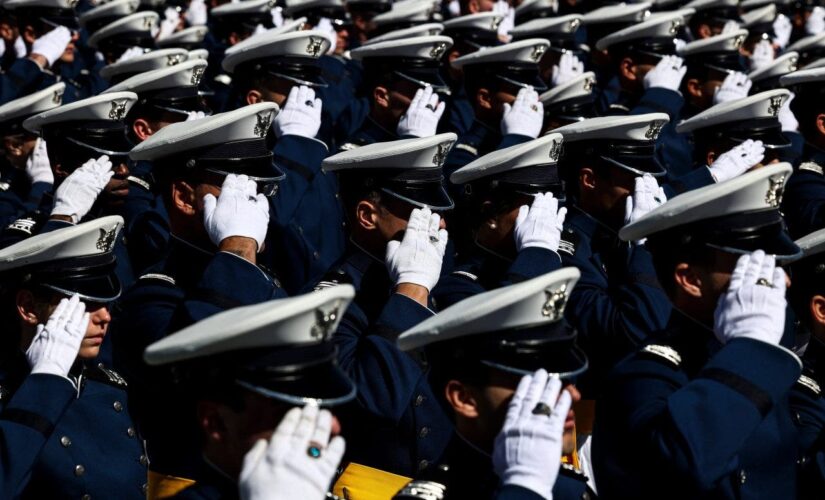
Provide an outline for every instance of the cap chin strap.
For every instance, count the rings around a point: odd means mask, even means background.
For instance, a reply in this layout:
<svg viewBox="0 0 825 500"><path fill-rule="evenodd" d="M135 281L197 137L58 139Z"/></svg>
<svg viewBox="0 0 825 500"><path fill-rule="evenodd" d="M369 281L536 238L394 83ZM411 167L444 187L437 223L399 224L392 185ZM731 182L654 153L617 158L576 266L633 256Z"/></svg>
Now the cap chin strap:
<svg viewBox="0 0 825 500"><path fill-rule="evenodd" d="M302 397L292 395L258 386L239 380L235 380L235 383L246 389L266 397L284 402L291 405L301 407L307 405L311 405L323 407L336 406L350 401L355 398L356 393L356 389L354 385L350 383L351 387L350 390L346 395L335 398L330 398L326 399Z"/></svg>
<svg viewBox="0 0 825 500"><path fill-rule="evenodd" d="M532 375L534 371L519 369L503 365L486 360L480 360L480 363L486 366L509 373L520 375ZM561 379L570 379L582 374L589 368L589 361L585 360L583 366L579 369L568 372L549 372L548 375Z"/></svg>
<svg viewBox="0 0 825 500"><path fill-rule="evenodd" d="M426 208L430 209L434 211L444 211L453 209L455 206L454 202L451 201L449 206L436 206L425 204L407 197L401 195L387 188L380 188L380 192L381 191L387 194L403 201L419 208Z"/></svg>
<svg viewBox="0 0 825 500"><path fill-rule="evenodd" d="M64 139L72 143L82 147L93 151L102 155L119 156L128 156L129 151L124 152L120 151L115 151L103 149L90 145L70 137L65 137Z"/></svg>
<svg viewBox="0 0 825 500"><path fill-rule="evenodd" d="M120 297L122 292L118 292L114 297L110 297L104 298L91 296L80 293L76 291L69 290L47 284L39 284L39 286L55 291L69 297L76 295L82 300L94 303L109 303L115 301Z"/></svg>
<svg viewBox="0 0 825 500"><path fill-rule="evenodd" d="M704 245L710 248L735 255L743 255L752 253L752 251L730 247L723 245L716 245L711 243L705 242ZM775 255L776 261L789 262L797 260L803 256L803 251L800 249L799 251L793 254L783 255Z"/></svg>
<svg viewBox="0 0 825 500"><path fill-rule="evenodd" d="M318 83L300 79L280 72L268 71L270 75L292 82L296 84L306 86L312 88L327 88L329 84L325 83Z"/></svg>
<svg viewBox="0 0 825 500"><path fill-rule="evenodd" d="M394 71L393 74L422 88L432 87L435 92L440 94L447 95L447 96L451 95L451 91L448 86L444 85L435 85L429 82L428 82L414 78L402 72L398 71Z"/></svg>

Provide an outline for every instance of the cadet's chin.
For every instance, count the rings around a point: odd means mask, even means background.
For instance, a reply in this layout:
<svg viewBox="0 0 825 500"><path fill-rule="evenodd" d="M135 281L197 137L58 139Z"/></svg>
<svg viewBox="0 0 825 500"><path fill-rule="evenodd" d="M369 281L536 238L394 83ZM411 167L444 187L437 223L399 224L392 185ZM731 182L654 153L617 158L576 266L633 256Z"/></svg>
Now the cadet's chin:
<svg viewBox="0 0 825 500"><path fill-rule="evenodd" d="M66 63L73 63L75 60L75 53L73 48L67 48L61 56L59 61Z"/></svg>

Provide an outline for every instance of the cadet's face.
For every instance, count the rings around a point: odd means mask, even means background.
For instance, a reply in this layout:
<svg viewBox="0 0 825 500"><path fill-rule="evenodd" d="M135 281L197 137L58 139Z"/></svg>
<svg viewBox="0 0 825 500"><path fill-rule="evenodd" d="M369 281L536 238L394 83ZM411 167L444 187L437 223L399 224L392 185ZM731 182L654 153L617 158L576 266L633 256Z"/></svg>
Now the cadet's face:
<svg viewBox="0 0 825 500"><path fill-rule="evenodd" d="M20 134L12 136L7 136L3 138L3 154L12 166L20 169L25 168L25 164L36 144L36 136L32 136L28 134Z"/></svg>
<svg viewBox="0 0 825 500"><path fill-rule="evenodd" d="M79 31L72 31L72 36L70 42L67 46L60 58L60 61L67 63L73 63L75 59L76 44L79 39Z"/></svg>
<svg viewBox="0 0 825 500"><path fill-rule="evenodd" d="M420 86L408 81L399 81L392 84L389 93L389 104L390 110L394 118L399 119L408 109L412 100Z"/></svg>
<svg viewBox="0 0 825 500"><path fill-rule="evenodd" d="M90 360L97 357L104 339L107 333L111 317L106 304L92 302L84 300L86 307L86 312L90 314L90 319L78 353L78 358L84 360ZM45 325L50 316L54 311L61 300L66 297L59 294L55 294L48 306L38 313L38 322Z"/></svg>
<svg viewBox="0 0 825 500"><path fill-rule="evenodd" d="M386 196L381 204L383 210L378 210L378 219L376 224L385 242L395 239L400 240L403 236L407 223L412 212L417 207L392 197ZM440 229L446 229L446 222L442 216L440 223Z"/></svg>
<svg viewBox="0 0 825 500"><path fill-rule="evenodd" d="M597 208L594 209L599 213L593 214L601 217L605 223L609 224L613 227L623 224L626 199L634 190L636 175L628 171L610 166L602 175L596 175L595 187L592 191L592 200Z"/></svg>
<svg viewBox="0 0 825 500"><path fill-rule="evenodd" d="M103 194L107 207L120 207L125 201L129 191L129 184L127 178L129 174L129 169L126 163L123 162L113 166L115 174L109 181L105 187Z"/></svg>

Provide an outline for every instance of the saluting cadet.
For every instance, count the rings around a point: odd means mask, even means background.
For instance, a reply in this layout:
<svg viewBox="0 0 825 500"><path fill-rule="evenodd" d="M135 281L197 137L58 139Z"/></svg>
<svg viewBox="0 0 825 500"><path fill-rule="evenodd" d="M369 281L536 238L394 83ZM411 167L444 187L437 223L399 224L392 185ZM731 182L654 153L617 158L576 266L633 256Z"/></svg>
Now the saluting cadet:
<svg viewBox="0 0 825 500"><path fill-rule="evenodd" d="M808 70L800 70L781 77L780 81L782 85L792 90L795 96L789 107L799 123L799 131L804 139L804 145L802 153L798 160L794 174L789 181L787 189L788 196L784 199L783 208L789 231L793 237L801 237L809 233L825 227L825 212L823 212L823 193L825 193L825 179L823 169L825 165L825 129L822 125L822 119L825 115L825 109L822 104L823 82L825 82L825 67Z"/></svg>
<svg viewBox="0 0 825 500"><path fill-rule="evenodd" d="M455 424L455 432L445 453L439 461L440 467L449 467L445 473L446 498L465 498L482 499L503 498L495 491L516 486L528 489L506 498L588 499L596 497L587 485L587 478L569 465L560 468L555 456L576 454L574 413L568 410L570 403L580 399L574 379L588 368L587 358L576 345L576 333L563 319L564 307L580 273L575 268L567 268L519 283L481 294L460 302L405 332L398 339L398 346L405 351L422 350L428 361L428 379L436 396ZM535 474L506 474L504 461L510 459L510 449L502 451L499 432L508 433L511 415L505 409L509 398L518 398L517 388L522 391L519 379L534 372L534 378L548 380L556 393L564 387L564 391L552 412L554 417L564 421L562 441L544 452L534 449L519 457L536 468ZM532 414L542 414L537 407Z"/></svg>
<svg viewBox="0 0 825 500"><path fill-rule="evenodd" d="M107 80L111 84L115 84L141 73L161 69L178 64L187 60L190 54L185 50L172 48L173 49L161 49L155 50L110 64L103 67L100 71L101 77Z"/></svg>
<svg viewBox="0 0 825 500"><path fill-rule="evenodd" d="M576 38L582 23L582 15L572 15L536 19L517 26L511 32L514 41L539 38L547 40L550 45L539 62L540 73L542 80L552 87L561 85L580 75L584 69L584 62L588 59L587 54L582 45ZM523 3L516 10L522 7Z"/></svg>
<svg viewBox="0 0 825 500"><path fill-rule="evenodd" d="M0 173L2 192L0 196L0 226L4 227L27 214L40 208L44 195L51 191L54 180L48 157L45 141L23 128L23 122L31 116L61 105L65 83L58 83L42 90L17 99L0 106L0 137L3 155L5 161Z"/></svg>
<svg viewBox="0 0 825 500"><path fill-rule="evenodd" d="M189 51L201 48L210 29L205 26L192 26L176 32L166 37L161 38L157 40L156 45L160 48L181 48Z"/></svg>
<svg viewBox="0 0 825 500"><path fill-rule="evenodd" d="M72 399L59 419L50 400L54 397L65 404L63 382L44 384L44 392L39 394L40 408L33 414L17 413L20 425L34 425L33 416L41 412L55 419L36 424L43 432L54 426L25 483L13 495L28 498L145 498L147 457L143 444L130 415L124 378L96 359L111 322L109 304L121 294L121 285L115 273L115 257L113 249L124 221L119 217L111 216L36 236L0 251L0 273L3 284L4 324L8 326L2 366L2 385L7 394L14 393L33 371L23 352L44 348L32 344L38 330L57 307L63 309L63 328L53 322L44 328L56 328L49 334L70 337L83 336L77 358L73 365L67 360L45 372L59 374L69 366L68 377L74 387ZM14 412L7 407L2 411L3 418L15 420ZM61 299L75 296L61 306ZM57 342L70 342L69 337Z"/></svg>
<svg viewBox="0 0 825 500"><path fill-rule="evenodd" d="M730 180L681 195L620 230L621 238L630 241L646 238L659 280L676 308L669 324L659 335L618 366L610 376L609 390L597 406L592 452L598 491L606 497L658 498L666 488L672 498L795 498L797 441L787 398L801 371L801 362L792 352L779 345L784 332L786 275L778 265L798 257L801 252L785 231L779 207L785 182L792 170L789 164L774 164Z"/></svg>
<svg viewBox="0 0 825 500"><path fill-rule="evenodd" d="M539 100L544 109L544 114L542 135L562 126L589 118L597 117L597 113L595 104L596 98L594 91L596 83L594 72L586 72L562 84L558 85L540 95Z"/></svg>
<svg viewBox="0 0 825 500"><path fill-rule="evenodd" d="M538 101L538 93L547 89L539 74L538 64L549 45L544 39L528 39L467 54L452 61L452 67L463 70L466 93L474 111L475 119L469 131L461 136L447 159L446 171L448 175L485 154L536 138L542 130L543 111Z"/></svg>
<svg viewBox="0 0 825 500"><path fill-rule="evenodd" d="M441 278L433 293L433 299L438 309L443 309L472 295L548 273L561 267L561 258L557 252L566 210L558 205L565 200L564 186L556 165L562 149L562 135L550 133L538 139L487 154L452 174L450 180L463 193L457 199L456 214L450 218L450 224L459 229L453 231L453 239L458 249L458 257L451 273Z"/></svg>
<svg viewBox="0 0 825 500"><path fill-rule="evenodd" d="M222 67L234 75L233 88L241 105L272 101L283 109L275 116L272 125L276 142L273 150L274 160L286 175L280 184L278 196L270 198L272 216L269 237L272 242L270 253L263 262L276 272L291 294L319 279L343 254L345 246L342 228L344 219L337 196L338 186L334 177L321 171L321 162L328 153L326 145L317 138L322 119L324 104L314 91L326 85L320 75L321 69L316 61L330 48L330 41L319 31L299 31L285 34L265 33L242 42L228 50Z"/></svg>
<svg viewBox="0 0 825 500"><path fill-rule="evenodd" d="M352 286L344 285L297 297L232 309L192 325L149 346L144 355L147 364L175 371L177 395L187 402L186 410L189 427L196 427L202 439L196 451L202 452L194 482L173 497L182 499L236 499L240 496L246 499L324 499L344 450L343 438L337 436L342 428L330 411L353 399L357 390L337 363L333 333L354 293ZM256 488L252 476L262 474L270 478ZM265 447L267 456L259 465L255 459ZM254 468L275 468L268 474Z"/></svg>
<svg viewBox="0 0 825 500"><path fill-rule="evenodd" d="M697 40L706 39L738 28L742 22L739 9L739 0L694 0L685 4L685 8L693 9L695 13L690 17L688 25L692 36Z"/></svg>
<svg viewBox="0 0 825 500"><path fill-rule="evenodd" d="M153 12L138 12L117 20L102 27L89 37L87 44L91 48L98 50L103 56L103 60L98 66L114 63L128 50L137 47L150 50L155 48L155 40L152 33L159 23L159 16Z"/></svg>
<svg viewBox="0 0 825 500"><path fill-rule="evenodd" d="M434 2L413 0L393 2L392 7L388 11L378 14L372 18L371 22L372 28L369 32L370 38L384 34L393 31L406 28L424 23L431 22L437 6Z"/></svg>
<svg viewBox="0 0 825 500"><path fill-rule="evenodd" d="M352 47L355 48L367 40L370 33L374 28L371 20L377 15L389 11L392 7L392 2L389 0L346 0L346 7L353 20Z"/></svg>
<svg viewBox="0 0 825 500"><path fill-rule="evenodd" d="M152 454L154 471L178 477L192 477L195 457L190 446L180 444L197 441L182 420L186 416L176 413L177 403L163 389L169 385L168 377L144 369L140 355L146 346L180 328L228 308L261 302L286 295L275 279L257 265L257 255L263 248L268 226L269 204L267 198L276 192L277 181L284 176L274 165L265 137L277 107L271 103L261 103L198 120L173 124L163 128L130 151L131 159L150 161L169 217L171 240L164 260L149 268L121 300L115 320L114 349L117 366L134 375L135 383L130 388Z"/></svg>
<svg viewBox="0 0 825 500"><path fill-rule="evenodd" d="M768 90L772 90L781 86L780 78L785 75L797 71L798 67L798 52L790 51L779 56L769 63L757 69L752 70L748 75L749 80L753 83L749 93L754 94Z"/></svg>

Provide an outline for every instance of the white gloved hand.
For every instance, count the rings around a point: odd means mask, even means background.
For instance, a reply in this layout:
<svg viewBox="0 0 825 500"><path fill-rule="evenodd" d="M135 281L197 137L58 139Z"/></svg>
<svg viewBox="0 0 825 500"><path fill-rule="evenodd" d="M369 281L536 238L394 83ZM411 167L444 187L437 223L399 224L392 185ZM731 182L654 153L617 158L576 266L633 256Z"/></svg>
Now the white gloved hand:
<svg viewBox="0 0 825 500"><path fill-rule="evenodd" d="M185 121L189 122L190 121L198 120L206 117L206 116L205 112L201 111L193 111L191 112L187 112L187 117Z"/></svg>
<svg viewBox="0 0 825 500"><path fill-rule="evenodd" d="M684 60L678 56L672 55L663 57L654 68L647 72L643 79L643 84L645 89L654 88L662 88L678 92L688 67L684 65Z"/></svg>
<svg viewBox="0 0 825 500"><path fill-rule="evenodd" d="M460 2L457 0L450 0L448 6L448 10L451 18L453 17L457 17L461 15L461 11Z"/></svg>
<svg viewBox="0 0 825 500"><path fill-rule="evenodd" d="M505 0L498 0L493 6L492 12L499 15L503 18L498 27L497 32L499 36L507 40L510 40L510 32L515 28L515 11L511 5Z"/></svg>
<svg viewBox="0 0 825 500"><path fill-rule="evenodd" d="M712 175L716 182L723 182L738 176L744 173L751 168L763 161L765 149L762 141L755 141L749 139L720 155L709 167Z"/></svg>
<svg viewBox="0 0 825 500"><path fill-rule="evenodd" d="M757 70L765 67L775 60L775 53L773 45L769 40L760 40L754 47L752 55L750 57L750 67L751 71Z"/></svg>
<svg viewBox="0 0 825 500"><path fill-rule="evenodd" d="M217 247L224 240L230 237L243 237L255 239L259 252L263 247L269 220L269 204L264 194L257 193L257 184L245 175L228 174L224 181L218 198L211 194L205 195L203 199L204 207L204 223L210 239Z"/></svg>
<svg viewBox="0 0 825 500"><path fill-rule="evenodd" d="M171 7L167 7L164 12L164 19L160 22L160 26L158 32L155 36L157 40L161 40L170 36L176 31L180 23L180 15L178 11Z"/></svg>
<svg viewBox="0 0 825 500"><path fill-rule="evenodd" d="M78 295L74 295L69 299L62 299L50 316L45 326L41 324L37 325L37 332L31 344L26 352L26 357L30 366L32 374L39 373L66 377L78 354L82 340L85 336L90 316L85 310L85 304L79 300Z"/></svg>
<svg viewBox="0 0 825 500"><path fill-rule="evenodd" d="M625 224L629 224L638 220L651 211L667 201L664 191L653 176L649 174L644 174L643 176L635 178L634 192L626 198Z"/></svg>
<svg viewBox="0 0 825 500"><path fill-rule="evenodd" d="M304 86L293 86L282 110L275 117L273 121L274 131L279 138L285 135L295 135L313 139L320 129L321 123L322 102L320 98L316 98L314 89Z"/></svg>
<svg viewBox="0 0 825 500"><path fill-rule="evenodd" d="M402 241L391 240L386 246L385 261L391 279L395 285L406 283L420 285L431 291L438 281L440 276L443 259L448 239L447 230L439 229L440 215L431 213L429 208L412 210Z"/></svg>
<svg viewBox="0 0 825 500"><path fill-rule="evenodd" d="M561 233L567 209L558 207L558 201L551 192L534 195L534 200L531 205L524 205L520 207L515 223L514 232L517 251L529 247L538 247L557 252L561 237Z"/></svg>
<svg viewBox="0 0 825 500"><path fill-rule="evenodd" d="M777 117L781 125L781 130L784 132L795 132L799 130L799 123L790 107L791 100L792 102L795 97L795 93L791 92L789 99L784 102L779 111Z"/></svg>
<svg viewBox="0 0 825 500"><path fill-rule="evenodd" d="M682 51L687 44L688 43L684 40L679 38L674 38L673 40L676 54L681 54Z"/></svg>
<svg viewBox="0 0 825 500"><path fill-rule="evenodd" d="M273 24L275 28L282 26L284 22L283 13L283 7L275 7L270 10L270 12Z"/></svg>
<svg viewBox="0 0 825 500"><path fill-rule="evenodd" d="M136 46L130 48L123 52L116 62L121 63L119 62L124 62L134 58L142 55L145 53L145 49L141 47Z"/></svg>
<svg viewBox="0 0 825 500"><path fill-rule="evenodd" d="M397 128L397 133L399 137L430 137L436 134L438 123L445 110L445 102L439 102L439 96L433 91L432 87L428 86L417 90L405 114L401 116Z"/></svg>
<svg viewBox="0 0 825 500"><path fill-rule="evenodd" d="M25 171L31 183L42 182L54 184L54 177L49 160L45 140L38 138L32 151L26 162Z"/></svg>
<svg viewBox="0 0 825 500"><path fill-rule="evenodd" d="M775 36L773 42L778 45L780 49L786 48L790 40L792 34L793 26L789 18L783 14L778 14L775 19L772 25Z"/></svg>
<svg viewBox="0 0 825 500"><path fill-rule="evenodd" d="M331 42L327 54L333 54L335 51L337 43L337 33L331 20L325 17L321 17L318 22L313 29L322 32L329 41Z"/></svg>
<svg viewBox="0 0 825 500"><path fill-rule="evenodd" d="M721 34L727 34L735 32L739 30L739 25L736 21L730 20L728 20L724 25Z"/></svg>
<svg viewBox="0 0 825 500"><path fill-rule="evenodd" d="M64 179L56 189L53 209L50 215L57 215L70 216L75 224L81 220L89 211L98 197L114 174L112 170L112 164L107 154L95 159L90 159Z"/></svg>
<svg viewBox="0 0 825 500"><path fill-rule="evenodd" d="M566 83L583 74L584 70L584 65L573 52L564 52L559 61L558 65L553 65L551 72L551 86L554 87Z"/></svg>
<svg viewBox="0 0 825 500"><path fill-rule="evenodd" d="M531 375L527 375L522 378L508 408L503 428L495 440L492 458L494 470L501 480L503 485L516 485L530 490L549 500L553 498L552 491L558 475L561 462L564 426L572 401L570 393L562 390L562 383L557 377L550 378L543 368ZM544 412L536 412L538 404L552 410L549 416Z"/></svg>
<svg viewBox="0 0 825 500"><path fill-rule="evenodd" d="M805 23L805 31L807 35L816 35L825 31L825 8L816 5L812 10Z"/></svg>
<svg viewBox="0 0 825 500"><path fill-rule="evenodd" d="M204 0L191 0L188 8L184 16L187 23L191 26L202 26L207 24L208 17L206 4Z"/></svg>
<svg viewBox="0 0 825 500"><path fill-rule="evenodd" d="M777 267L774 256L765 254L761 249L740 257L731 276L728 289L720 298L714 313L714 332L718 340L724 344L733 339L740 338L749 338L778 346L784 331L786 304L786 276L781 267Z"/></svg>
<svg viewBox="0 0 825 500"><path fill-rule="evenodd" d="M345 450L345 441L340 435L330 439L333 415L327 410L319 410L317 406L309 405L302 409L292 408L287 412L268 442L261 438L245 455L239 481L239 492L241 500L265 500L324 499ZM318 446L321 452L320 457L314 458L308 454L309 447Z"/></svg>
<svg viewBox="0 0 825 500"><path fill-rule="evenodd" d="M33 54L38 54L44 57L47 61L49 66L52 66L62 55L71 41L72 35L69 29L63 26L60 26L48 32L33 42L31 52Z"/></svg>
<svg viewBox="0 0 825 500"><path fill-rule="evenodd" d="M739 72L732 72L726 77L721 86L716 89L713 99L714 105L717 104L743 98L747 96L752 85L751 81L746 74Z"/></svg>
<svg viewBox="0 0 825 500"><path fill-rule="evenodd" d="M501 121L500 127L503 135L515 134L527 136L534 139L537 138L543 125L544 112L542 104L539 102L538 93L531 88L522 88L517 95L515 100L512 105L506 103L503 105L504 111Z"/></svg>
<svg viewBox="0 0 825 500"><path fill-rule="evenodd" d="M257 24L253 32L253 36L258 35L267 31L267 29L264 25L259 23L260 24Z"/></svg>

